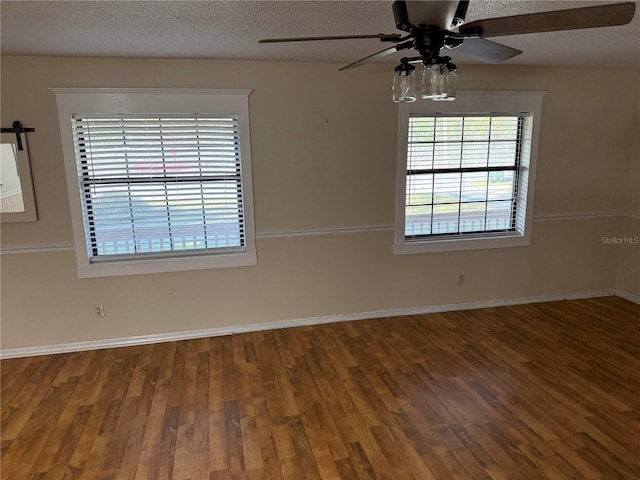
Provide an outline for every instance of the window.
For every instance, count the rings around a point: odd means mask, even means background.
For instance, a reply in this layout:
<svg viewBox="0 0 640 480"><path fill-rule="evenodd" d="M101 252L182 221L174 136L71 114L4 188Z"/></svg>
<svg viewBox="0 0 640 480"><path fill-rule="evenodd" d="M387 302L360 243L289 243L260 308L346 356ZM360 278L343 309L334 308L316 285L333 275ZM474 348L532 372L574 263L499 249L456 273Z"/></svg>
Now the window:
<svg viewBox="0 0 640 480"><path fill-rule="evenodd" d="M81 277L155 272L255 264L248 128L248 91L120 90L54 89L58 102L78 261L78 270Z"/></svg>
<svg viewBox="0 0 640 480"><path fill-rule="evenodd" d="M518 199L517 190L517 180L522 149L522 131L525 120L525 115L507 115L488 114L484 115L436 115L430 116L410 115L407 149L407 164L405 226L405 237L410 241L430 237L515 231Z"/></svg>
<svg viewBox="0 0 640 480"><path fill-rule="evenodd" d="M461 94L456 102L432 102L402 105L400 112L399 166L398 181L396 253L406 253L484 248L524 245L529 244L532 204L537 128L542 94L536 93L498 93L482 94Z"/></svg>
<svg viewBox="0 0 640 480"><path fill-rule="evenodd" d="M203 253L213 249L242 250L244 246L243 207L237 116L108 116L104 117L73 115L73 128L78 174L82 194L84 225L90 260L95 261L133 255L169 253L188 251Z"/></svg>

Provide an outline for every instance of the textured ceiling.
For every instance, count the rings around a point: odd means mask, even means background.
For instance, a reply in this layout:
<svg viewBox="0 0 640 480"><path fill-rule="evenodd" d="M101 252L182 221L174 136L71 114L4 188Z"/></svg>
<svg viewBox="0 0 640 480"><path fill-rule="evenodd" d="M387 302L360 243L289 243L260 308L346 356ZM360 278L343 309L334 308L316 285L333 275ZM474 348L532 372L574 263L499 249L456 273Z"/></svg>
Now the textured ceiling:
<svg viewBox="0 0 640 480"><path fill-rule="evenodd" d="M348 63L387 47L376 39L294 43L290 44L257 44L260 38L292 36L396 33L390 1L65 1L3 1L0 7L1 29L1 49L3 54L169 58L203 58L334 62ZM492 40L523 50L523 54L505 62L511 65L548 65L618 67L640 67L640 2L636 2L637 10L634 20L626 26L563 32L497 37ZM466 22L479 19L616 2L588 1L471 0ZM455 63L477 63L454 53ZM394 63L402 54L394 54L383 61Z"/></svg>

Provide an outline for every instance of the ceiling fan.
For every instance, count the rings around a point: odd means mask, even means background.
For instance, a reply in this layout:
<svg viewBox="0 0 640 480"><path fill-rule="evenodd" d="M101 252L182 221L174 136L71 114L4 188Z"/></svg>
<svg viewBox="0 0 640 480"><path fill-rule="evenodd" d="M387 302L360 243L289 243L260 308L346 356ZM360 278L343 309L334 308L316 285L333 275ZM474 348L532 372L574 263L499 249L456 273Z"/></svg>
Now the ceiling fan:
<svg viewBox="0 0 640 480"><path fill-rule="evenodd" d="M402 50L415 50L418 56L402 58L400 65L395 69L394 84L394 102L415 101L415 93L405 92L415 80L415 68L412 63L421 63L425 66L422 81L422 97L440 100L455 98L455 75L456 67L443 52L447 49L454 49L465 56L488 63L497 63L519 55L522 51L486 39L492 37L624 25L631 21L635 12L635 2L625 2L479 20L464 24L470 0L463 0L456 2L395 0L391 6L396 27L405 33L282 38L264 39L258 42L267 43L329 40L341 40L373 38L393 45L340 68L344 70L360 66ZM452 92L447 93L447 80L453 84ZM396 93L395 82L398 86Z"/></svg>

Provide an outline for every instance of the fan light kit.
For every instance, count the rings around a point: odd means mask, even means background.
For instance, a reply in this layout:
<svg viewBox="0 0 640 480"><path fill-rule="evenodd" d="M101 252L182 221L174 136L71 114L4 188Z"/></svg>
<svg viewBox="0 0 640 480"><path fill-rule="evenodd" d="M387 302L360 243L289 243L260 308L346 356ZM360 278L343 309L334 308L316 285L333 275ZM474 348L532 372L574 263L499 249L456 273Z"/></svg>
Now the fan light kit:
<svg viewBox="0 0 640 480"><path fill-rule="evenodd" d="M522 51L485 39L490 37L625 25L632 20L635 12L635 2L611 3L601 5L479 20L464 24L470 0L452 1L393 1L392 8L396 27L407 35L393 34L354 35L321 37L303 37L260 40L260 43L267 43L375 38L394 45L343 67L338 70L354 68L400 51L410 49L415 50L418 55L402 58L394 72L392 89L394 102L401 103L415 102L417 98L439 101L456 100L457 68L448 56L441 54L444 48L454 50L462 55L488 63L499 63L522 53ZM420 85L418 88L415 64L420 64Z"/></svg>
<svg viewBox="0 0 640 480"><path fill-rule="evenodd" d="M457 75L457 66L450 62L450 57L439 57L423 65L420 74L420 89L416 85L416 68L409 63L408 59L402 59L401 64L395 67L392 87L393 95L393 101L397 103L407 103L414 102L419 97L436 101L451 101L456 99Z"/></svg>

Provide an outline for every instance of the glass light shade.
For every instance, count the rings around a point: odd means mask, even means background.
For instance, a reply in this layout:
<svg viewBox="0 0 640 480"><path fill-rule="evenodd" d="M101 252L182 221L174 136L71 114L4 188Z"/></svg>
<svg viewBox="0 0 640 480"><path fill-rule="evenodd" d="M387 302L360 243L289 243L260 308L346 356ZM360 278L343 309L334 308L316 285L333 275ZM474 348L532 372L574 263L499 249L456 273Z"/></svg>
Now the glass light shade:
<svg viewBox="0 0 640 480"><path fill-rule="evenodd" d="M425 66L424 64L422 78L422 88L421 95L423 99L431 99L435 100L444 98L446 95L446 67L439 64L430 64Z"/></svg>
<svg viewBox="0 0 640 480"><path fill-rule="evenodd" d="M452 101L456 99L457 89L457 81L458 77L455 69L452 69L447 71L446 78L446 96L440 100Z"/></svg>
<svg viewBox="0 0 640 480"><path fill-rule="evenodd" d="M397 103L408 103L416 101L416 90L415 69L411 70L396 70L393 79L393 101Z"/></svg>

